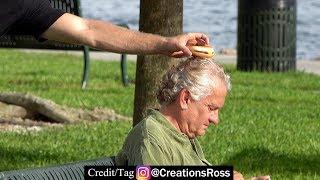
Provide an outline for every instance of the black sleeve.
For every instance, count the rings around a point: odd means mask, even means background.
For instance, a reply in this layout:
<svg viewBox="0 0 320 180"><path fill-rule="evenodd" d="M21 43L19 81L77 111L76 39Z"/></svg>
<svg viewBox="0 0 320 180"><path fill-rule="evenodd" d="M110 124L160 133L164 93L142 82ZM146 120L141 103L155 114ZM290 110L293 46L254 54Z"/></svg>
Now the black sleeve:
<svg viewBox="0 0 320 180"><path fill-rule="evenodd" d="M24 11L22 6L23 4L23 0L0 0L0 36L10 31L14 25L23 15Z"/></svg>
<svg viewBox="0 0 320 180"><path fill-rule="evenodd" d="M15 32L32 35L39 39L41 34L45 32L56 20L64 14L65 13L61 10L52 8L50 4L49 0L21 0L23 4L21 5L22 7L21 11L23 12L22 17L14 24L13 28L11 28L13 32ZM16 1L18 0L13 0Z"/></svg>

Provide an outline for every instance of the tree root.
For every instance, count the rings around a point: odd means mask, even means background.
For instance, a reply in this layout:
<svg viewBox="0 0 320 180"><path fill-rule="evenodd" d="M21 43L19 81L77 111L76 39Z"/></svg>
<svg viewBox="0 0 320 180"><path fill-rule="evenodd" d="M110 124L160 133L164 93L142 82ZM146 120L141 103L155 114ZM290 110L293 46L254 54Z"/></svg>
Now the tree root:
<svg viewBox="0 0 320 180"><path fill-rule="evenodd" d="M117 114L112 110L104 108L96 108L92 110L70 108L62 106L56 104L52 101L40 98L29 94L15 93L0 93L0 102L10 105L7 108L11 109L8 114L8 110L3 110L3 108L0 108L0 117L1 115L0 123L10 123L10 119L12 124L24 125L29 126L33 124L33 123L41 125L41 123L37 122L32 122L29 120L22 121L16 119L18 118L27 119L36 119L36 121L40 121L58 123L67 123L65 124L75 123L83 121L90 121L113 120L130 120L130 118ZM13 112L19 112L17 113L12 113L12 109L14 109ZM4 107L3 103L0 107ZM25 111L21 110L21 106Z"/></svg>

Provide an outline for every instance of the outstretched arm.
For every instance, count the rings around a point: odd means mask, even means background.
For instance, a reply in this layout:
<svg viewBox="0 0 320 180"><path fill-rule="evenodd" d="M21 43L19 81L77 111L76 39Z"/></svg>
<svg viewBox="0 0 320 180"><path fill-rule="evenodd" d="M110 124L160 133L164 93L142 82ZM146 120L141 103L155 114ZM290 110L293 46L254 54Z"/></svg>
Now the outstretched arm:
<svg viewBox="0 0 320 180"><path fill-rule="evenodd" d="M107 51L119 53L138 54L162 54L173 57L186 57L191 55L190 51L187 47L187 45L203 45L209 43L209 39L205 34L199 33L190 33L172 37L167 37L131 30L118 26L114 25L111 23L97 20L85 19L71 14L65 13L52 25L42 35L43 38L74 44L83 44L95 48Z"/></svg>

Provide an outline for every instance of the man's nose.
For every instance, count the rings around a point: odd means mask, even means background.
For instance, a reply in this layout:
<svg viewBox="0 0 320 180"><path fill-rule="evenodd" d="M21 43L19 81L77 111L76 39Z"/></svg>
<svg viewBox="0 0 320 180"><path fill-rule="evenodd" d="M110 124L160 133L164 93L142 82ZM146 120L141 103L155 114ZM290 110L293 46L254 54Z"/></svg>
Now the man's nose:
<svg viewBox="0 0 320 180"><path fill-rule="evenodd" d="M219 121L219 118L218 113L219 115L218 111L216 111L212 114L211 114L209 119L210 123L215 123L213 124L217 125Z"/></svg>

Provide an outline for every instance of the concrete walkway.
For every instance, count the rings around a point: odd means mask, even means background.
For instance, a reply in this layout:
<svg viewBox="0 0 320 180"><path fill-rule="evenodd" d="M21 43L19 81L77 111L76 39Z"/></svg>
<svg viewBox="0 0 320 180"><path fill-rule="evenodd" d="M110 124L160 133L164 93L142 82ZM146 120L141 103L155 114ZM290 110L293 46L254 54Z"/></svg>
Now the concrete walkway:
<svg viewBox="0 0 320 180"><path fill-rule="evenodd" d="M320 61L318 60L297 60L297 70L315 74L320 75ZM121 56L119 54L104 52L95 52L91 51L90 54L90 58L97 60L110 60L119 61ZM31 53L58 53L74 55L79 56L83 56L83 53L79 51L75 51L51 50L34 50L24 49L20 51ZM236 64L236 56L234 55L227 55L217 54L215 58L218 62L226 64ZM136 55L128 55L128 60L132 61L136 61L137 57Z"/></svg>

